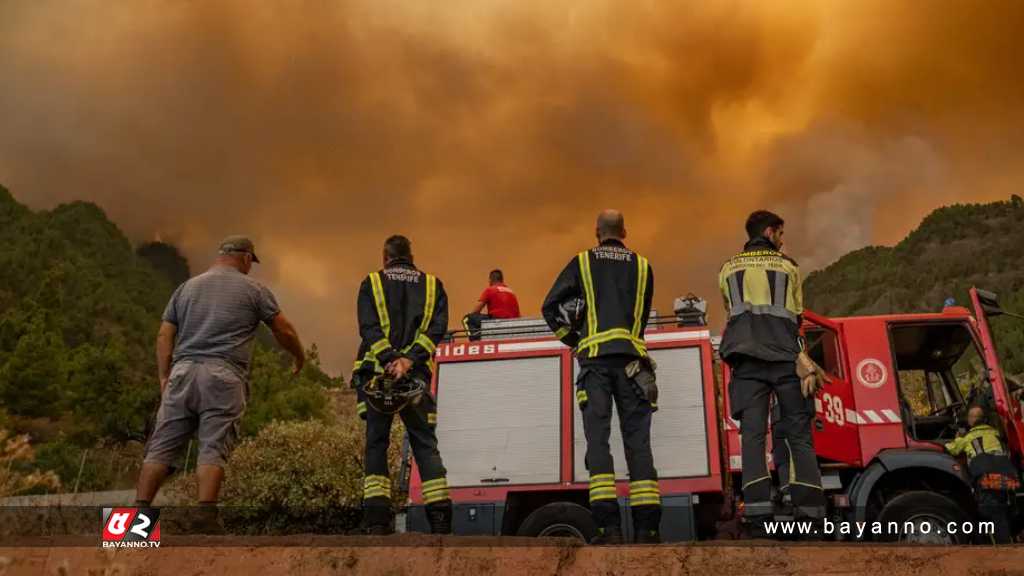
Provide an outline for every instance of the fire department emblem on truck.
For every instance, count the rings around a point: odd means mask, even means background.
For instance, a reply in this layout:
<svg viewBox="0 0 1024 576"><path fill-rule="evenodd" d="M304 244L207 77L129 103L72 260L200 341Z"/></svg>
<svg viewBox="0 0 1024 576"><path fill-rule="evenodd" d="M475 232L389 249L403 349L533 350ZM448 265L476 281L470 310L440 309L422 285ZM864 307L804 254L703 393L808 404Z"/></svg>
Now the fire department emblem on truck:
<svg viewBox="0 0 1024 576"><path fill-rule="evenodd" d="M885 383L887 379L887 371L885 367L878 359L868 358L863 360L858 364L855 372L859 382L866 387L874 389L882 387Z"/></svg>

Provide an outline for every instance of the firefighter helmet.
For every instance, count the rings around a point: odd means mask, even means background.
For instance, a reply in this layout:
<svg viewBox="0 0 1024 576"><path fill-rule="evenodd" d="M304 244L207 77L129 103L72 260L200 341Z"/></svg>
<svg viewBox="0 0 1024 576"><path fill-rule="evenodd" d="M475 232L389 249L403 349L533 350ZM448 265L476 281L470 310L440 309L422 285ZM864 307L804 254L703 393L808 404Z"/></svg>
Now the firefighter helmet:
<svg viewBox="0 0 1024 576"><path fill-rule="evenodd" d="M586 301L581 298L572 298L559 304L559 313L560 319L564 325L568 327L574 332L581 332L586 315Z"/></svg>
<svg viewBox="0 0 1024 576"><path fill-rule="evenodd" d="M385 414L396 414L410 404L414 405L419 402L421 396L426 389L426 384L422 379L406 375L398 380L387 374L378 374L363 386L363 391L366 397L367 405L378 412Z"/></svg>

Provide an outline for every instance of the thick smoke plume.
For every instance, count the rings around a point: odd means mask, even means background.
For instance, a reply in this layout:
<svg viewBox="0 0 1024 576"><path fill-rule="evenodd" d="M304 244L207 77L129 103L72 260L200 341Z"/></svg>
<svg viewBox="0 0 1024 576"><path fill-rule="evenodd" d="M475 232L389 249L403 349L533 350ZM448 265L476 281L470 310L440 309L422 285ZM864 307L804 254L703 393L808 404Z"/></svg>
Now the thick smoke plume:
<svg viewBox="0 0 1024 576"><path fill-rule="evenodd" d="M39 209L76 198L94 200L137 241L158 236L181 245L197 268L210 258L218 238L237 231L254 235L265 263L257 274L272 286L307 338L318 340L330 367L341 370L355 352L354 291L365 273L379 265L381 240L398 231L412 237L418 262L447 281L454 320L473 304L491 268L502 267L528 313L534 313L553 276L575 251L591 244L595 213L608 205L625 210L630 245L647 254L656 268L656 306L667 311L674 296L693 290L718 303L714 276L721 261L742 244L742 220L755 207L779 209L788 220L788 250L810 270L862 244L895 241L937 204L1008 197L1024 183L1024 80L1018 61L1024 2L605 2L222 1L205 2L40 0L0 2L0 180L20 199Z"/></svg>

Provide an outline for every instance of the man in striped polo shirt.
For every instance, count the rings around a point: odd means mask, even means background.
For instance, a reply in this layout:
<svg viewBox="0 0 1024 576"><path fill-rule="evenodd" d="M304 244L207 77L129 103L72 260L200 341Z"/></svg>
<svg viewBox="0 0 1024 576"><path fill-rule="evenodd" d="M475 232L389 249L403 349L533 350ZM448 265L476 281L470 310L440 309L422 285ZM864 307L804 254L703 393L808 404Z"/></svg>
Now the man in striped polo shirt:
<svg viewBox="0 0 1024 576"><path fill-rule="evenodd" d="M255 332L261 322L269 326L278 343L294 357L294 373L298 373L304 365L304 350L294 327L281 312L274 296L265 286L248 276L253 263L259 263L252 241L243 236L230 236L221 242L217 259L209 270L184 282L175 290L164 312L156 344L159 383L162 397L155 427L146 444L143 467L137 485L137 506L148 506L192 435L198 434L198 463L197 468L199 501L214 517L226 461L238 438L239 426L249 395L249 376ZM208 524L204 528L216 529L216 525Z"/></svg>

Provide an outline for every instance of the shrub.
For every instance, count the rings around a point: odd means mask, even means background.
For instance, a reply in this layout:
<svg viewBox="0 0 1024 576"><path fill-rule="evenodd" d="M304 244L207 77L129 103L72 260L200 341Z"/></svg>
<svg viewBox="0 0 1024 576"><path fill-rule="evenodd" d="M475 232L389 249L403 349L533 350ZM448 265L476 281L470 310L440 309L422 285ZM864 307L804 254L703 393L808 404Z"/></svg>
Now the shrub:
<svg viewBox="0 0 1024 576"><path fill-rule="evenodd" d="M234 452L227 467L221 501L223 505L222 516L227 530L234 533L263 534L298 533L338 533L354 528L359 521L363 472L364 423L358 419L348 419L337 424L327 424L318 421L298 422L275 422L267 425L257 435L242 442ZM397 479L402 428L396 421L389 456L392 478ZM194 476L180 479L172 490L195 499L195 480ZM398 482L394 482L395 488L394 501L399 503Z"/></svg>
<svg viewBox="0 0 1024 576"><path fill-rule="evenodd" d="M49 490L55 490L61 486L59 480L53 472L23 471L21 466L32 462L34 458L34 453L29 443L28 435L12 436L6 430L0 429L0 497L6 497L25 493L38 488L45 488Z"/></svg>
<svg viewBox="0 0 1024 576"><path fill-rule="evenodd" d="M291 374L289 361L278 350L258 345L254 353L250 387L251 397L242 421L242 433L247 436L256 434L265 426L274 421L324 419L328 418L325 385L333 381L322 372L315 351L303 371L296 377Z"/></svg>

